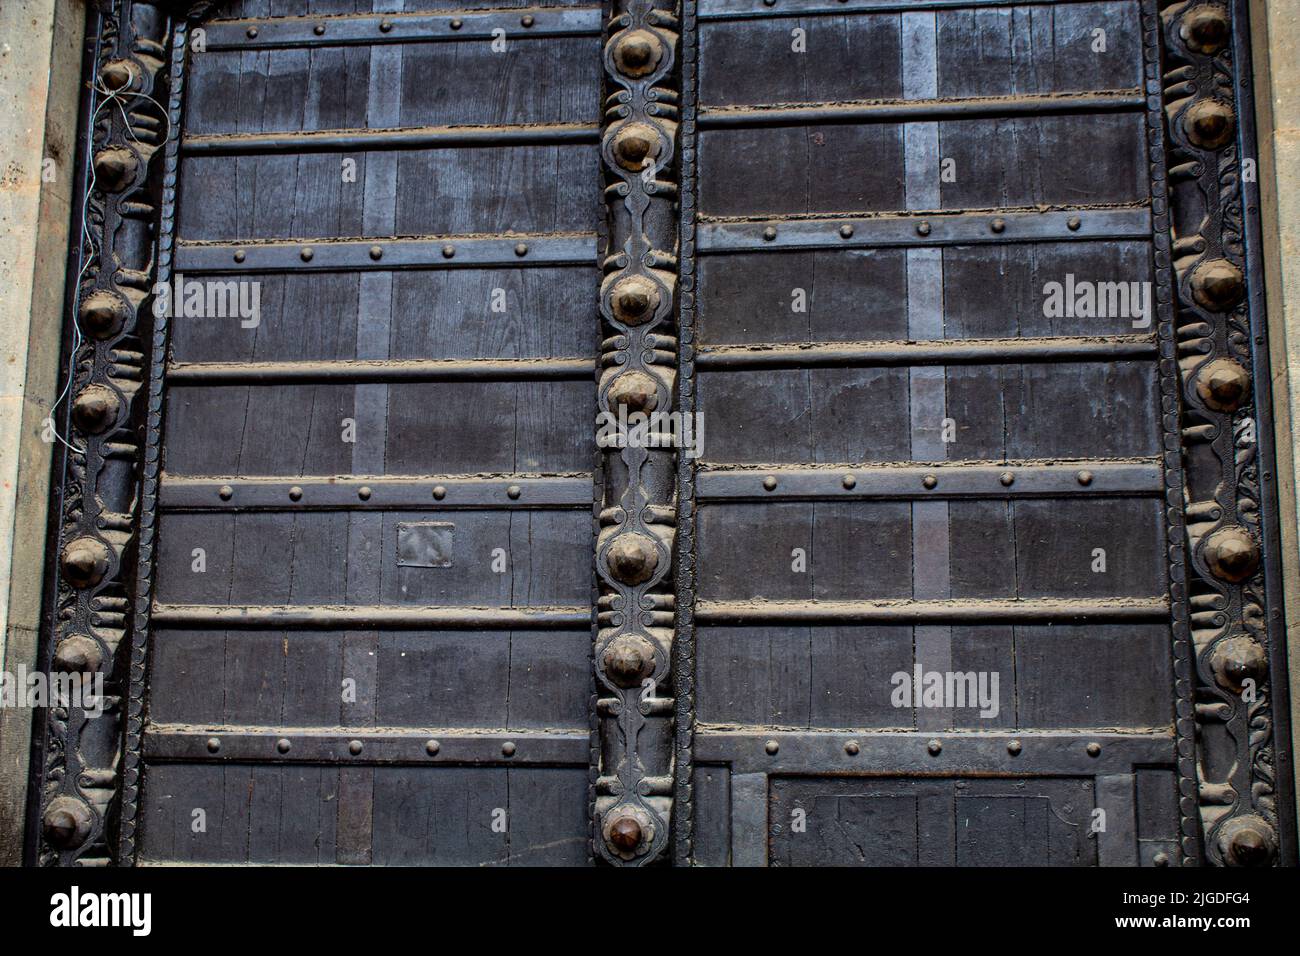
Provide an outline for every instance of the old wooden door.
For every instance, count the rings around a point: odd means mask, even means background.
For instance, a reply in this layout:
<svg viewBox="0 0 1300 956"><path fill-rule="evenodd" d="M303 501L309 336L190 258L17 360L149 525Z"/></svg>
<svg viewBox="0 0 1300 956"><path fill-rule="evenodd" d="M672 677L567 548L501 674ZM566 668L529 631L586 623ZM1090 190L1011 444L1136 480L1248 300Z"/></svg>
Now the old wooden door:
<svg viewBox="0 0 1300 956"><path fill-rule="evenodd" d="M614 0L612 4L367 0L236 0L204 5L127 2L98 18L69 408L49 638L50 668L105 677L105 716L59 707L46 726L32 853L45 863L917 865L1156 865L1293 863L1285 698L1245 4L1236 0Z"/></svg>

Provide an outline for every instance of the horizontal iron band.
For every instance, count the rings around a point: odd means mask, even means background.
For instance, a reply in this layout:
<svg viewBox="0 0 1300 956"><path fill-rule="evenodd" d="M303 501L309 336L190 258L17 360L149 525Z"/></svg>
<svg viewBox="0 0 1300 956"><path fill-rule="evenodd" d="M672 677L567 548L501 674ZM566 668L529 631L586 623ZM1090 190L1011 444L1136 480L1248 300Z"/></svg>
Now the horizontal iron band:
<svg viewBox="0 0 1300 956"><path fill-rule="evenodd" d="M589 757L589 733L523 731L516 733L495 730L479 733L456 729L291 728L230 726L201 727L152 723L145 726L142 748L145 760L157 762L171 761L356 764L476 764L585 765Z"/></svg>
<svg viewBox="0 0 1300 956"><path fill-rule="evenodd" d="M1165 490L1161 465L1155 460L1147 462L1085 461L1062 464L971 464L949 463L931 465L795 468L764 470L719 467L698 471L696 480L698 501L782 499L790 500L1053 497L1163 495Z"/></svg>
<svg viewBox="0 0 1300 956"><path fill-rule="evenodd" d="M1176 742L1172 731L1121 733L1078 730L1059 732L1029 731L1022 732L956 731L921 732L728 730L696 725L694 737L694 758L697 764L728 763L733 773L750 773L832 775L859 774L892 777L919 775L1092 775L1103 772L1130 771L1134 765L1172 765L1176 759ZM1088 746L1097 745L1095 757Z"/></svg>
<svg viewBox="0 0 1300 956"><path fill-rule="evenodd" d="M1096 2L1093 0L773 0L769 3L765 0L700 0L697 15L700 21L819 15L843 15L849 13L880 13L971 8L1060 5L1072 3Z"/></svg>
<svg viewBox="0 0 1300 956"><path fill-rule="evenodd" d="M755 220L702 220L698 226L697 250L702 254L769 251L798 249L863 248L959 245L993 243L1047 242L1098 239L1152 239L1150 208L1140 206L1079 209L967 211L883 214L879 215Z"/></svg>
<svg viewBox="0 0 1300 956"><path fill-rule="evenodd" d="M236 49L245 50L281 47L305 47L387 43L477 41L494 38L494 31L503 30L509 42L532 37L597 36L601 33L601 12L598 6L565 9L543 8L405 14L401 13L285 17L212 21L204 24L207 51ZM527 27L523 22L525 15L531 21Z"/></svg>
<svg viewBox="0 0 1300 956"><path fill-rule="evenodd" d="M176 243L175 272L186 274L216 273L233 274L264 272L335 271L506 267L571 266L592 267L598 260L595 234L568 234L465 236L402 238L360 238L317 240L261 240L247 243L229 242Z"/></svg>
<svg viewBox="0 0 1300 956"><path fill-rule="evenodd" d="M701 349L696 356L696 369L710 371L741 371L759 369L851 368L1008 364L1056 362L1101 362L1152 359L1158 355L1156 340L1147 336L1114 336L1105 338L1060 337L1016 338L988 340L956 340L869 342L809 345L739 346L718 346Z"/></svg>
<svg viewBox="0 0 1300 956"><path fill-rule="evenodd" d="M165 511L336 510L466 509L543 508L591 508L593 500L592 476L518 476L441 478L437 477L384 478L346 477L213 477L175 476L164 473L160 482L159 507Z"/></svg>
<svg viewBox="0 0 1300 956"><path fill-rule="evenodd" d="M790 104L744 107L701 107L698 125L702 131L723 129L896 122L900 123L1024 116L1047 116L1110 112L1138 111L1146 109L1146 99L1139 90L1076 93L913 100L899 100L836 104Z"/></svg>
<svg viewBox="0 0 1300 956"><path fill-rule="evenodd" d="M591 380L595 372L595 362L588 359L474 359L417 361L359 360L233 363L178 363L167 367L166 380L169 385L256 385L354 383L408 383L569 380Z"/></svg>
<svg viewBox="0 0 1300 956"><path fill-rule="evenodd" d="M1123 622L1132 623L1169 621L1170 607L1166 598L1115 598L1111 599L933 600L768 602L764 601L697 601L694 618L698 625L727 627L765 625L870 625L981 624L985 623L1058 624L1082 622Z"/></svg>
<svg viewBox="0 0 1300 956"><path fill-rule="evenodd" d="M208 605L172 605L155 603L150 614L155 627L178 629L284 630L363 630L384 629L407 630L530 630L590 628L593 614L588 607L540 607L532 608L353 606L294 605L232 606Z"/></svg>
<svg viewBox="0 0 1300 956"><path fill-rule="evenodd" d="M599 140L599 127L594 124L539 124L532 125L474 126L437 126L394 129L358 130L332 130L251 134L222 134L187 136L182 139L181 150L184 154L200 156L375 151L567 144L596 144Z"/></svg>

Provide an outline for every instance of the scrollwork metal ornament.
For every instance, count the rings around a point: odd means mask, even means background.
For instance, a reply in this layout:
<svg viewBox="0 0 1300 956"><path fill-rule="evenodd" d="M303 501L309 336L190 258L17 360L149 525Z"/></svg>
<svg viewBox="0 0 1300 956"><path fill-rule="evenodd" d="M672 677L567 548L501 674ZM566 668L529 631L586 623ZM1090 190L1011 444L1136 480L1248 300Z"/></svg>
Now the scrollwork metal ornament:
<svg viewBox="0 0 1300 956"><path fill-rule="evenodd" d="M91 688L102 678L104 691L98 702L71 693L51 702L45 721L34 846L39 864L92 866L129 862L132 843L124 832L125 779L135 773L128 747L128 723L140 721L139 687L130 680L139 618L131 616L142 525L141 517L141 472L158 466L141 454L150 428L156 429L157 381L145 382L148 362L161 369L150 294L159 274L160 231L169 235L175 176L175 145L179 132L179 86L184 54L184 25L175 26L172 14L190 12L186 4L124 2L99 4L99 57L84 130L88 139L89 170L83 196L82 267L73 278L77 334L70 362L63 489L54 572L50 640L46 655L53 678Z"/></svg>
<svg viewBox="0 0 1300 956"><path fill-rule="evenodd" d="M1163 0L1147 17L1157 28L1161 58L1167 158L1169 210L1181 431L1187 569L1185 587L1191 643L1194 714L1194 761L1180 762L1184 863L1204 860L1216 865L1270 865L1280 861L1279 784L1274 772L1274 727L1284 690L1269 672L1280 649L1266 583L1265 525L1261 520L1261 415L1267 416L1267 402L1252 379L1253 349L1263 349L1262 318L1248 302L1246 223L1243 212L1242 130L1236 84L1243 65L1234 61L1234 32L1244 15L1242 6L1229 0Z"/></svg>
<svg viewBox="0 0 1300 956"><path fill-rule="evenodd" d="M675 0L613 0L603 55L607 89L601 145L607 224L600 294L602 349L597 405L603 423L632 422L631 429L601 429L605 482L596 538L596 569L600 587L594 647L599 745L597 756L593 838L597 857L611 864L639 866L663 858L669 841L673 802L675 701L671 694L675 609L674 576L676 452L642 416L673 411L677 389L678 203L680 96L677 84L680 29Z"/></svg>

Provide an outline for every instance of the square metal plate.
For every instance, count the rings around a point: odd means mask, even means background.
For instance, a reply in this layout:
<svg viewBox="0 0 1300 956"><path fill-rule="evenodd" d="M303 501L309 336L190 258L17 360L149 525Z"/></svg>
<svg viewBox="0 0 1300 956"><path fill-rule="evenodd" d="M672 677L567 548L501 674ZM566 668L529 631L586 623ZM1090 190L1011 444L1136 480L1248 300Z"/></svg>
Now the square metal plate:
<svg viewBox="0 0 1300 956"><path fill-rule="evenodd" d="M452 566L452 557L454 524L449 522L400 522L398 526L398 566L409 567L441 568Z"/></svg>

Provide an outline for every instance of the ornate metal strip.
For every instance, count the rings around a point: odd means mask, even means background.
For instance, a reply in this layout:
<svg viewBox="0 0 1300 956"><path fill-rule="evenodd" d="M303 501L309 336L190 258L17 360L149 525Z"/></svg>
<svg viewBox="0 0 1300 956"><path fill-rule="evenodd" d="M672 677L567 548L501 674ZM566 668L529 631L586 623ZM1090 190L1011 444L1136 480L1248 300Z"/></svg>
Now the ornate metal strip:
<svg viewBox="0 0 1300 956"><path fill-rule="evenodd" d="M807 731L774 730L758 732L701 726L697 732L697 756L703 761L729 763L734 774L754 773L823 775L852 773L902 775L958 772L962 774L1092 775L1110 772L1131 772L1134 765L1163 766L1172 764L1176 741L1168 731L1087 734L1045 731L1005 732L917 732L909 730Z"/></svg>
<svg viewBox="0 0 1300 956"><path fill-rule="evenodd" d="M51 670L86 681L103 678L102 716L92 720L80 705L51 707L45 729L36 854L40 864L97 865L115 861L118 840L129 859L136 786L135 755L141 716L138 682L130 679L143 660L139 615L131 622L133 561L147 568L150 548L137 537L152 532L152 492L157 470L156 444L145 458L145 499L138 504L142 425L147 408L150 427L156 430L163 321L151 322L147 301L170 247L170 213L165 211L157 245L154 231L159 207L170 211L175 184L183 26L168 80L169 13L162 4L127 2L100 10L101 51L88 119L92 173L85 196L84 269L76 279L77 327L68 392L72 395L53 608ZM115 832L110 811L121 790L120 824ZM155 375L146 392L143 385L149 362Z"/></svg>
<svg viewBox="0 0 1300 956"><path fill-rule="evenodd" d="M695 458L679 456L677 480L678 508L676 591L677 602L673 670L676 705L675 736L675 773L673 833L673 864L683 866L693 864L693 764L695 707L695 521L696 479ZM679 366L677 386L678 409L683 415L694 416L698 403L695 389L697 204L696 199L696 141L698 36L696 20L697 0L682 0L682 79L681 178L679 212Z"/></svg>
<svg viewBox="0 0 1300 956"><path fill-rule="evenodd" d="M494 31L505 30L512 41L538 36L557 37L598 36L600 32L600 10L595 7L571 9L549 9L458 11L450 14L396 13L383 14L304 16L218 21L206 26L209 50L257 50L271 48L303 48L357 44L372 45L388 43L478 41L494 39Z"/></svg>
<svg viewBox="0 0 1300 956"><path fill-rule="evenodd" d="M1170 479L1170 541L1180 540L1184 515L1188 569L1177 549L1171 549L1174 600L1186 604L1187 624L1175 617L1179 689L1180 773L1184 863L1205 859L1216 865L1271 865L1284 857L1278 813L1289 813L1288 774L1276 779L1273 764L1274 722L1285 718L1285 678L1269 669L1281 665L1280 613L1268 599L1260 510L1271 508L1261 490L1261 472L1272 471L1259 444L1268 412L1249 370L1264 363L1263 315L1247 299L1247 228L1243 208L1243 148L1253 148L1237 122L1252 106L1236 102L1238 79L1247 79L1245 3L1214 0L1162 0L1145 4L1149 91L1154 106L1161 91L1168 140L1160 143L1159 116L1152 124L1157 230L1158 276L1157 301L1172 312L1177 350L1165 342L1165 364L1181 401L1182 472L1186 487ZM1166 395L1166 415L1177 415L1177 405Z"/></svg>
<svg viewBox="0 0 1300 956"><path fill-rule="evenodd" d="M874 248L888 246L934 246L950 244L1053 242L1093 239L1149 239L1152 227L1149 209L1145 206L1003 210L953 210L904 214L894 213L861 217L782 217L762 220L712 219L699 223L699 250L701 254L766 251L776 249Z"/></svg>
<svg viewBox="0 0 1300 956"><path fill-rule="evenodd" d="M642 865L665 856L672 812L675 701L659 694L671 684L675 592L672 574L677 515L674 500L676 452L631 441L605 446L605 488L596 541L596 567L600 585L594 653L601 745L597 760L593 840L598 857L614 865ZM601 148L608 226L600 299L603 350L597 409L604 415L671 410L675 403L677 363L678 150L679 113L679 27L676 0L613 0L605 49L606 109Z"/></svg>

